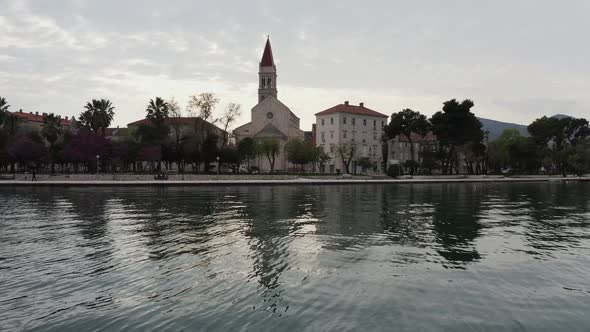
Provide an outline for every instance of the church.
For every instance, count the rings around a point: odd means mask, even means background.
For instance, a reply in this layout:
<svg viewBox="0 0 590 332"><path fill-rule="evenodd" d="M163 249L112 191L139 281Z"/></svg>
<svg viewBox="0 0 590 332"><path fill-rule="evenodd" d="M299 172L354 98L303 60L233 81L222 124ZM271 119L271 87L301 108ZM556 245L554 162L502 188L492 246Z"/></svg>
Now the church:
<svg viewBox="0 0 590 332"><path fill-rule="evenodd" d="M274 60L270 40L268 37L266 43L263 53L262 58L259 64L259 75L258 104L251 109L251 121L235 129L233 133L237 142L247 137L250 137L256 140L273 139L279 142L280 148L275 160L274 171L288 171L289 165L284 147L290 140L297 139L304 140L305 134L300 128L300 119L284 104L278 100L277 79L277 70ZM265 156L260 156L254 163L261 171L265 172L270 171L270 164Z"/></svg>

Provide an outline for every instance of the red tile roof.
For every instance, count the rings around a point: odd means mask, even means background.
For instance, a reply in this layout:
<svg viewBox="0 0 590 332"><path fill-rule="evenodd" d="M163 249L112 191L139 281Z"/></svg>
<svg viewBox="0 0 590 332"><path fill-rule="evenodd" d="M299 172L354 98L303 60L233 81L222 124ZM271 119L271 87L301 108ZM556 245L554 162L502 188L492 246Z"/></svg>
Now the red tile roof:
<svg viewBox="0 0 590 332"><path fill-rule="evenodd" d="M260 64L261 67L273 67L275 66L271 47L270 40L268 37L267 40L263 54Z"/></svg>
<svg viewBox="0 0 590 332"><path fill-rule="evenodd" d="M44 123L44 121L45 115L40 115L31 113L21 112L11 112L12 115L24 121L39 123ZM60 121L60 125L63 126L68 126L72 123L71 122L70 120L62 119Z"/></svg>
<svg viewBox="0 0 590 332"><path fill-rule="evenodd" d="M363 106L359 106L351 105L346 103L344 104L340 104L315 114L316 116L320 116L325 115L337 113L346 113L362 115L380 117L387 118L388 116L384 114L370 109Z"/></svg>
<svg viewBox="0 0 590 332"><path fill-rule="evenodd" d="M195 121L199 123L203 121L201 118L197 117L175 117L167 119L167 124L193 125L195 124ZM152 124L150 120L145 118L128 124L128 126L133 126L148 125ZM207 124L208 126L212 126L222 131L224 131L222 129L209 122L205 121Z"/></svg>

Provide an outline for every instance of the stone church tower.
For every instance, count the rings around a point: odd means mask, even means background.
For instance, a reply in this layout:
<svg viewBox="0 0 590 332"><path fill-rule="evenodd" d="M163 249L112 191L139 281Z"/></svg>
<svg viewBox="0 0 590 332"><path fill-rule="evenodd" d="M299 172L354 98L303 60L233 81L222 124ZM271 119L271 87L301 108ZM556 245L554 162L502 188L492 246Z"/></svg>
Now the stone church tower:
<svg viewBox="0 0 590 332"><path fill-rule="evenodd" d="M276 87L277 79L276 66L275 66L273 57L272 50L269 38L268 37L263 54L262 58L259 65L259 79L258 102L262 102L267 96L273 96L276 100L278 91Z"/></svg>
<svg viewBox="0 0 590 332"><path fill-rule="evenodd" d="M270 42L268 37L266 43L259 65L259 77L258 104L251 109L251 121L237 128L233 132L237 144L244 138L251 138L258 141L263 140L271 140L279 143L279 151L276 156L274 164L271 164L266 156L258 156L251 161L250 167L257 167L259 171L266 172L278 170L285 171L294 166L290 164L284 148L288 142L294 139L304 140L305 134L300 128L300 119L284 104L277 97L277 74Z"/></svg>

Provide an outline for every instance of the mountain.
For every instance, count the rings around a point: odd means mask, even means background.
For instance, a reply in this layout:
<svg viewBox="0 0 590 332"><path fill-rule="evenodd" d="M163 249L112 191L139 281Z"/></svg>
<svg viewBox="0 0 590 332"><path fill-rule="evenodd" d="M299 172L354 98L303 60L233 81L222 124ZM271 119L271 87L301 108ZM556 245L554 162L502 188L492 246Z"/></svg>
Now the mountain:
<svg viewBox="0 0 590 332"><path fill-rule="evenodd" d="M489 132L489 136L488 137L489 141L493 141L499 137L505 129L516 129L524 136L529 136L527 126L513 123L504 122L488 119L482 118L478 118L483 126L482 130Z"/></svg>

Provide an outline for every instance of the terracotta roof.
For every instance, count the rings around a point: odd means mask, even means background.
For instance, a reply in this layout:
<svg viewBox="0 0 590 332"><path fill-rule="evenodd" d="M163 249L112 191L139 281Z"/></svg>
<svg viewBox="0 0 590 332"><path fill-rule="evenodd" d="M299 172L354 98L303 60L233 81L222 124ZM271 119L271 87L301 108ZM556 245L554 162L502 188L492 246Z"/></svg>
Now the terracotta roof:
<svg viewBox="0 0 590 332"><path fill-rule="evenodd" d="M261 67L273 67L275 66L271 47L270 40L268 37L267 40L263 54L260 64Z"/></svg>
<svg viewBox="0 0 590 332"><path fill-rule="evenodd" d="M22 112L11 112L12 115L22 120L32 122L40 123L44 123L44 121L45 115L41 115L37 114ZM71 122L70 120L62 119L59 122L61 126L69 126Z"/></svg>
<svg viewBox="0 0 590 332"><path fill-rule="evenodd" d="M201 118L197 117L174 117L167 120L167 124L193 125L194 125L195 121L200 122L204 121ZM128 126L150 125L151 123L152 122L148 119L142 119L128 124ZM205 121L206 123L210 126L212 126L222 131L224 131L222 129L209 122Z"/></svg>
<svg viewBox="0 0 590 332"><path fill-rule="evenodd" d="M372 110L368 108L363 105L360 106L352 105L346 103L344 104L340 104L315 114L316 116L320 116L325 115L337 113L346 113L362 115L380 117L387 118L388 116L382 113Z"/></svg>

